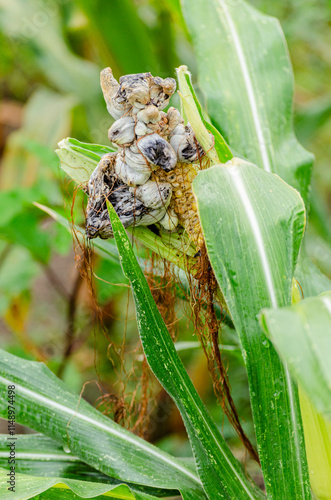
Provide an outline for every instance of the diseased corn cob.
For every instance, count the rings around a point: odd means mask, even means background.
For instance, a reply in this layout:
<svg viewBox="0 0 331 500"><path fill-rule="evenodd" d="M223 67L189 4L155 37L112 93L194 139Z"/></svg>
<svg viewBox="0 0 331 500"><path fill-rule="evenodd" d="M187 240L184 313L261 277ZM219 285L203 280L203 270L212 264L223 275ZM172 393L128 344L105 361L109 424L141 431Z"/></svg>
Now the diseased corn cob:
<svg viewBox="0 0 331 500"><path fill-rule="evenodd" d="M192 190L192 182L199 169L199 162L204 154L189 124L185 125L180 113L174 108L170 108L166 114L163 110L176 88L176 81L171 78L162 79L146 73L122 76L119 83L113 77L109 67L101 72L101 84L108 110L116 120L110 128L108 134L110 140L118 146L118 153L104 156L93 173L88 184L89 200L86 213L86 233L89 238L97 237L108 238L113 236L106 204L106 197L111 202L125 227L158 223L167 231L175 231L179 223L185 230L199 249L203 242L194 196Z"/></svg>

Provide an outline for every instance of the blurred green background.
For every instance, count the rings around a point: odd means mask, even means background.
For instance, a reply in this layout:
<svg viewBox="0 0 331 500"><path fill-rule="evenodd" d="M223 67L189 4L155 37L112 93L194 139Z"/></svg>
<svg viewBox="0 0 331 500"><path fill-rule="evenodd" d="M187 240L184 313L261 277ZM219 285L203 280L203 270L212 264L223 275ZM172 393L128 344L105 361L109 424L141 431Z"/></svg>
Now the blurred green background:
<svg viewBox="0 0 331 500"><path fill-rule="evenodd" d="M202 104L205 100L199 89L194 52L180 10L179 0L42 0L0 0L0 156L0 325L1 347L20 356L43 361L75 391L80 392L84 383L84 397L117 421L174 454L187 456L190 452L181 420L172 403L148 371L142 357L134 317L134 307L126 286L115 285L124 281L120 266L93 256L94 289L99 309L97 311L91 287L81 277L84 255L69 233L34 206L32 202L45 204L79 224L84 224L82 192L77 192L73 207L74 186L61 171L54 150L59 140L69 135L83 141L107 144L107 131L112 122L104 104L99 84L99 71L110 65L116 78L126 73L147 72L163 77L175 75L175 68L184 63L189 67ZM304 146L315 154L311 210L307 241L310 256L320 269L331 278L331 170L329 163L331 156L331 29L331 1L278 0L273 2L254 0L250 4L279 19L287 40L295 73L295 126L298 137ZM194 382L238 456L244 460L245 453L216 403L203 354L200 349L182 351L183 358ZM224 325L222 340L231 347L223 353L235 400L247 431L254 441L245 373L234 332ZM178 299L175 306L177 317L174 330L179 341L195 340L188 304ZM141 399L148 396L147 420ZM96 321L97 315L103 319L104 329ZM179 105L178 96L173 96L172 105Z"/></svg>

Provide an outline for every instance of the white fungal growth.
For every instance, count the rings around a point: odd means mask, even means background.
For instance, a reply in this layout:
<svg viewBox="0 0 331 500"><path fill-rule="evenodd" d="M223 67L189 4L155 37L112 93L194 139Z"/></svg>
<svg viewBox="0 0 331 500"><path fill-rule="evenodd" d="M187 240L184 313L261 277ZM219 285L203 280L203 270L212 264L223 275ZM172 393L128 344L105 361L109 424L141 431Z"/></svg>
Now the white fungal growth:
<svg viewBox="0 0 331 500"><path fill-rule="evenodd" d="M129 148L125 148L120 154L126 163L133 169L137 171L142 171L146 172L147 171L151 172L152 168L149 165L148 160L144 157L136 146L135 144Z"/></svg>
<svg viewBox="0 0 331 500"><path fill-rule="evenodd" d="M119 148L116 153L104 155L90 178L87 188L89 199L86 211L86 233L89 238L111 238L113 234L106 203L106 198L110 201L125 227L159 223L165 230L174 231L180 223L187 231L198 228L198 219L191 186L191 182L196 174L196 167L192 163L200 159L204 153L197 141L189 124L185 126L182 116L177 109L170 107L167 112L162 111L168 104L170 98L176 90L176 81L172 78L153 77L149 72L122 76L118 82L113 76L110 68L105 68L100 75L101 86L108 111L115 120L108 132L109 140ZM186 221L187 216L192 219L191 224Z"/></svg>
<svg viewBox="0 0 331 500"><path fill-rule="evenodd" d="M120 145L124 145L129 144L133 142L135 138L135 120L131 117L123 117L114 122L110 128L108 132L108 137L111 142Z"/></svg>
<svg viewBox="0 0 331 500"><path fill-rule="evenodd" d="M146 165L142 168L132 168L130 165L123 161L119 154L116 159L115 166L115 173L123 182L129 186L135 186L143 184L149 180L151 173L151 169Z"/></svg>
<svg viewBox="0 0 331 500"><path fill-rule="evenodd" d="M137 197L146 207L155 208L167 207L169 204L172 192L172 189L170 184L166 182L156 182L150 180L143 185L141 185L135 189L131 188L130 191L134 193Z"/></svg>
<svg viewBox="0 0 331 500"><path fill-rule="evenodd" d="M145 135L149 132L148 131L146 124L140 121L137 121L137 123L135 127L135 133L137 137L140 137Z"/></svg>
<svg viewBox="0 0 331 500"><path fill-rule="evenodd" d="M164 216L159 222L164 228L165 229L169 231L173 231L178 227L179 221L178 217L174 210L172 209L173 210L168 210Z"/></svg>
<svg viewBox="0 0 331 500"><path fill-rule="evenodd" d="M110 68L106 68L101 71L100 78L100 82L102 90L107 107L108 112L116 119L121 118L124 113L129 109L130 105L125 99L119 100L116 96L119 88L119 84L113 76Z"/></svg>
<svg viewBox="0 0 331 500"><path fill-rule="evenodd" d="M152 123L155 124L159 122L160 118L160 112L156 106L154 105L148 105L148 106L141 110L137 113L137 119L142 122L146 124Z"/></svg>
<svg viewBox="0 0 331 500"><path fill-rule="evenodd" d="M176 108L172 107L171 106L168 110L167 114L168 126L168 132L169 134L174 133L177 128L177 127L182 126L184 129L184 134L185 132L184 121L180 113Z"/></svg>

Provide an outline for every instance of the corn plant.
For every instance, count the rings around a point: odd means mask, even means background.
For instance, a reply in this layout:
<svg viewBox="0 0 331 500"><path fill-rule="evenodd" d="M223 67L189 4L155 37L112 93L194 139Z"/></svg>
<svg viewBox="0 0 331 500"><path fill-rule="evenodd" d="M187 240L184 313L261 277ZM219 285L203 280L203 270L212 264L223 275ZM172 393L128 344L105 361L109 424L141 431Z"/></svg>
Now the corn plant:
<svg viewBox="0 0 331 500"><path fill-rule="evenodd" d="M15 387L15 420L39 432L17 440L17 459L21 464L16 476L16 491L8 492L8 471L2 468L0 490L3 498L22 500L32 498L92 498L153 499L180 495L184 500L295 499L313 498L331 499L330 402L331 371L329 361L331 313L331 286L305 254L304 240L313 158L296 140L292 122L293 83L291 65L281 28L275 19L263 15L241 0L182 0L182 11L196 51L200 86L206 98L205 108L198 102L187 67L182 66L176 71L182 109L160 114L156 103L167 104L175 85L171 78L163 80L144 75L151 85L158 86L152 110L150 101L136 101L136 120L129 105L132 87L115 82L110 71L103 72L101 81L108 110L116 120L108 133L114 145L87 144L67 137L58 146L62 169L89 194L86 231L96 251L111 260L119 260L133 293L140 338L149 367L178 407L193 451L194 463L179 460L117 425L70 391L44 364L24 360L1 350L1 388ZM144 262L135 253L130 240L132 235L143 245L198 280L195 264L204 253L216 282L211 300L217 299L231 319L238 336L247 372L257 446L256 456L263 473L265 492L258 488L234 456L189 377L154 300L143 272ZM138 170L126 168L127 147L134 153L145 155L158 178L142 163ZM116 194L104 191L103 180L106 171L117 174ZM38 206L70 230L71 225L52 209ZM162 170L150 150L167 151ZM122 203L136 203L137 213L128 215ZM6 456L7 437L1 437L1 458ZM76 236L84 242L85 230L76 226ZM1 404L1 416L8 419L8 404ZM183 174L190 176L189 186L183 187ZM162 119L167 126L174 125L165 133L160 124ZM153 223L163 230L155 231L148 227ZM38 476L36 464L44 471L43 477ZM186 198L183 211L178 200ZM53 466L47 475L47 463Z"/></svg>

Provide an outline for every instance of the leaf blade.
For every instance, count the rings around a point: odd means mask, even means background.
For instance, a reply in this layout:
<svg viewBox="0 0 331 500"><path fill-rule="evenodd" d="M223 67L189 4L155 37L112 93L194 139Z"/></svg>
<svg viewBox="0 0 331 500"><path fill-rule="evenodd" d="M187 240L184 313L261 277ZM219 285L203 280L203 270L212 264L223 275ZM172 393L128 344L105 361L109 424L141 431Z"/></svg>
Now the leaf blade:
<svg viewBox="0 0 331 500"><path fill-rule="evenodd" d="M218 165L199 173L193 184L193 190L197 198L199 215L210 260L241 341L248 374L253 415L259 451L267 492L272 498L283 498L290 494L297 498L310 498L308 474L303 439L302 425L297 394L275 351L270 347L257 322L257 315L264 302L271 307L278 307L285 303L290 304L293 272L305 225L304 206L299 194L280 179L242 160L236 159L224 165ZM285 471L282 464L286 464Z"/></svg>
<svg viewBox="0 0 331 500"><path fill-rule="evenodd" d="M124 482L109 477L86 464L70 453L64 451L62 446L51 439L41 434L17 435L15 454L15 472L31 476L53 478L72 479L106 484L116 486ZM8 462L8 435L0 435L0 468L6 469L10 469L10 465ZM137 491L158 496L163 496L176 495L177 491L164 490L129 484L128 485L132 491Z"/></svg>
<svg viewBox="0 0 331 500"><path fill-rule="evenodd" d="M193 3L188 0L182 0L183 13L189 30L192 36L197 55L200 85L207 98L209 115L232 149L266 171L276 173L299 191L307 204L313 156L302 148L295 136L292 125L293 73L286 43L278 21L261 13L247 3L241 0L212 0L208 2L198 0Z"/></svg>
<svg viewBox="0 0 331 500"><path fill-rule="evenodd" d="M70 392L62 382L53 375L43 363L27 361L0 350L1 367L0 372L0 385L5 391L7 386L14 383L16 387L16 413L17 421L47 435L67 448L75 455L91 466L115 478L148 486L192 491L193 497L202 499L200 482L197 476L174 458L130 433L100 413L83 400ZM3 399L0 405L0 415L7 418L7 407ZM151 475L145 474L151 466Z"/></svg>
<svg viewBox="0 0 331 500"><path fill-rule="evenodd" d="M314 493L319 498L328 498L331 484L331 383L331 371L329 361L329 355L331 348L330 332L331 328L331 292L327 292L315 297L307 298L289 307L282 308L274 311L267 309L261 311L260 320L266 334L272 341L284 364L286 364L299 385L300 393L300 402L304 425L308 462L311 474L311 482Z"/></svg>
<svg viewBox="0 0 331 500"><path fill-rule="evenodd" d="M331 372L328 355L331 349L331 339L328 333L331 328L331 292L327 292L316 297L308 298L293 306L273 311L266 309L261 312L261 319L266 334L272 341L284 361L289 367L291 372L319 411L331 419ZM291 336L287 335L287 331L291 331ZM286 330L282 329L286 324Z"/></svg>
<svg viewBox="0 0 331 500"><path fill-rule="evenodd" d="M188 432L200 476L209 499L226 498L252 498L259 498L259 493L247 480L238 463L234 458L202 402L184 368L161 316L153 299L145 278L136 260L134 253L124 229L113 207L108 203L109 214L121 260L123 271L131 283L136 307L137 321L145 354L151 368L156 376L176 403L180 411ZM221 492L218 485L222 486Z"/></svg>
<svg viewBox="0 0 331 500"><path fill-rule="evenodd" d="M80 481L72 479L62 478L37 477L18 473L15 474L16 480L15 491L8 491L8 481L7 471L0 469L0 492L2 500L28 500L55 488L55 492L60 493L60 488L68 489L69 498L92 498L100 495L103 498L111 498L127 500L133 500L136 498L127 485L120 485L112 486L84 481ZM157 497L150 497L155 499Z"/></svg>
<svg viewBox="0 0 331 500"><path fill-rule="evenodd" d="M192 127L198 140L212 163L225 162L231 159L233 156L229 148L224 139L217 129L210 123L206 119L199 102L195 94L191 80L191 76L186 66L177 67L177 74L182 105L186 116ZM213 137L208 134L208 131L212 133Z"/></svg>

